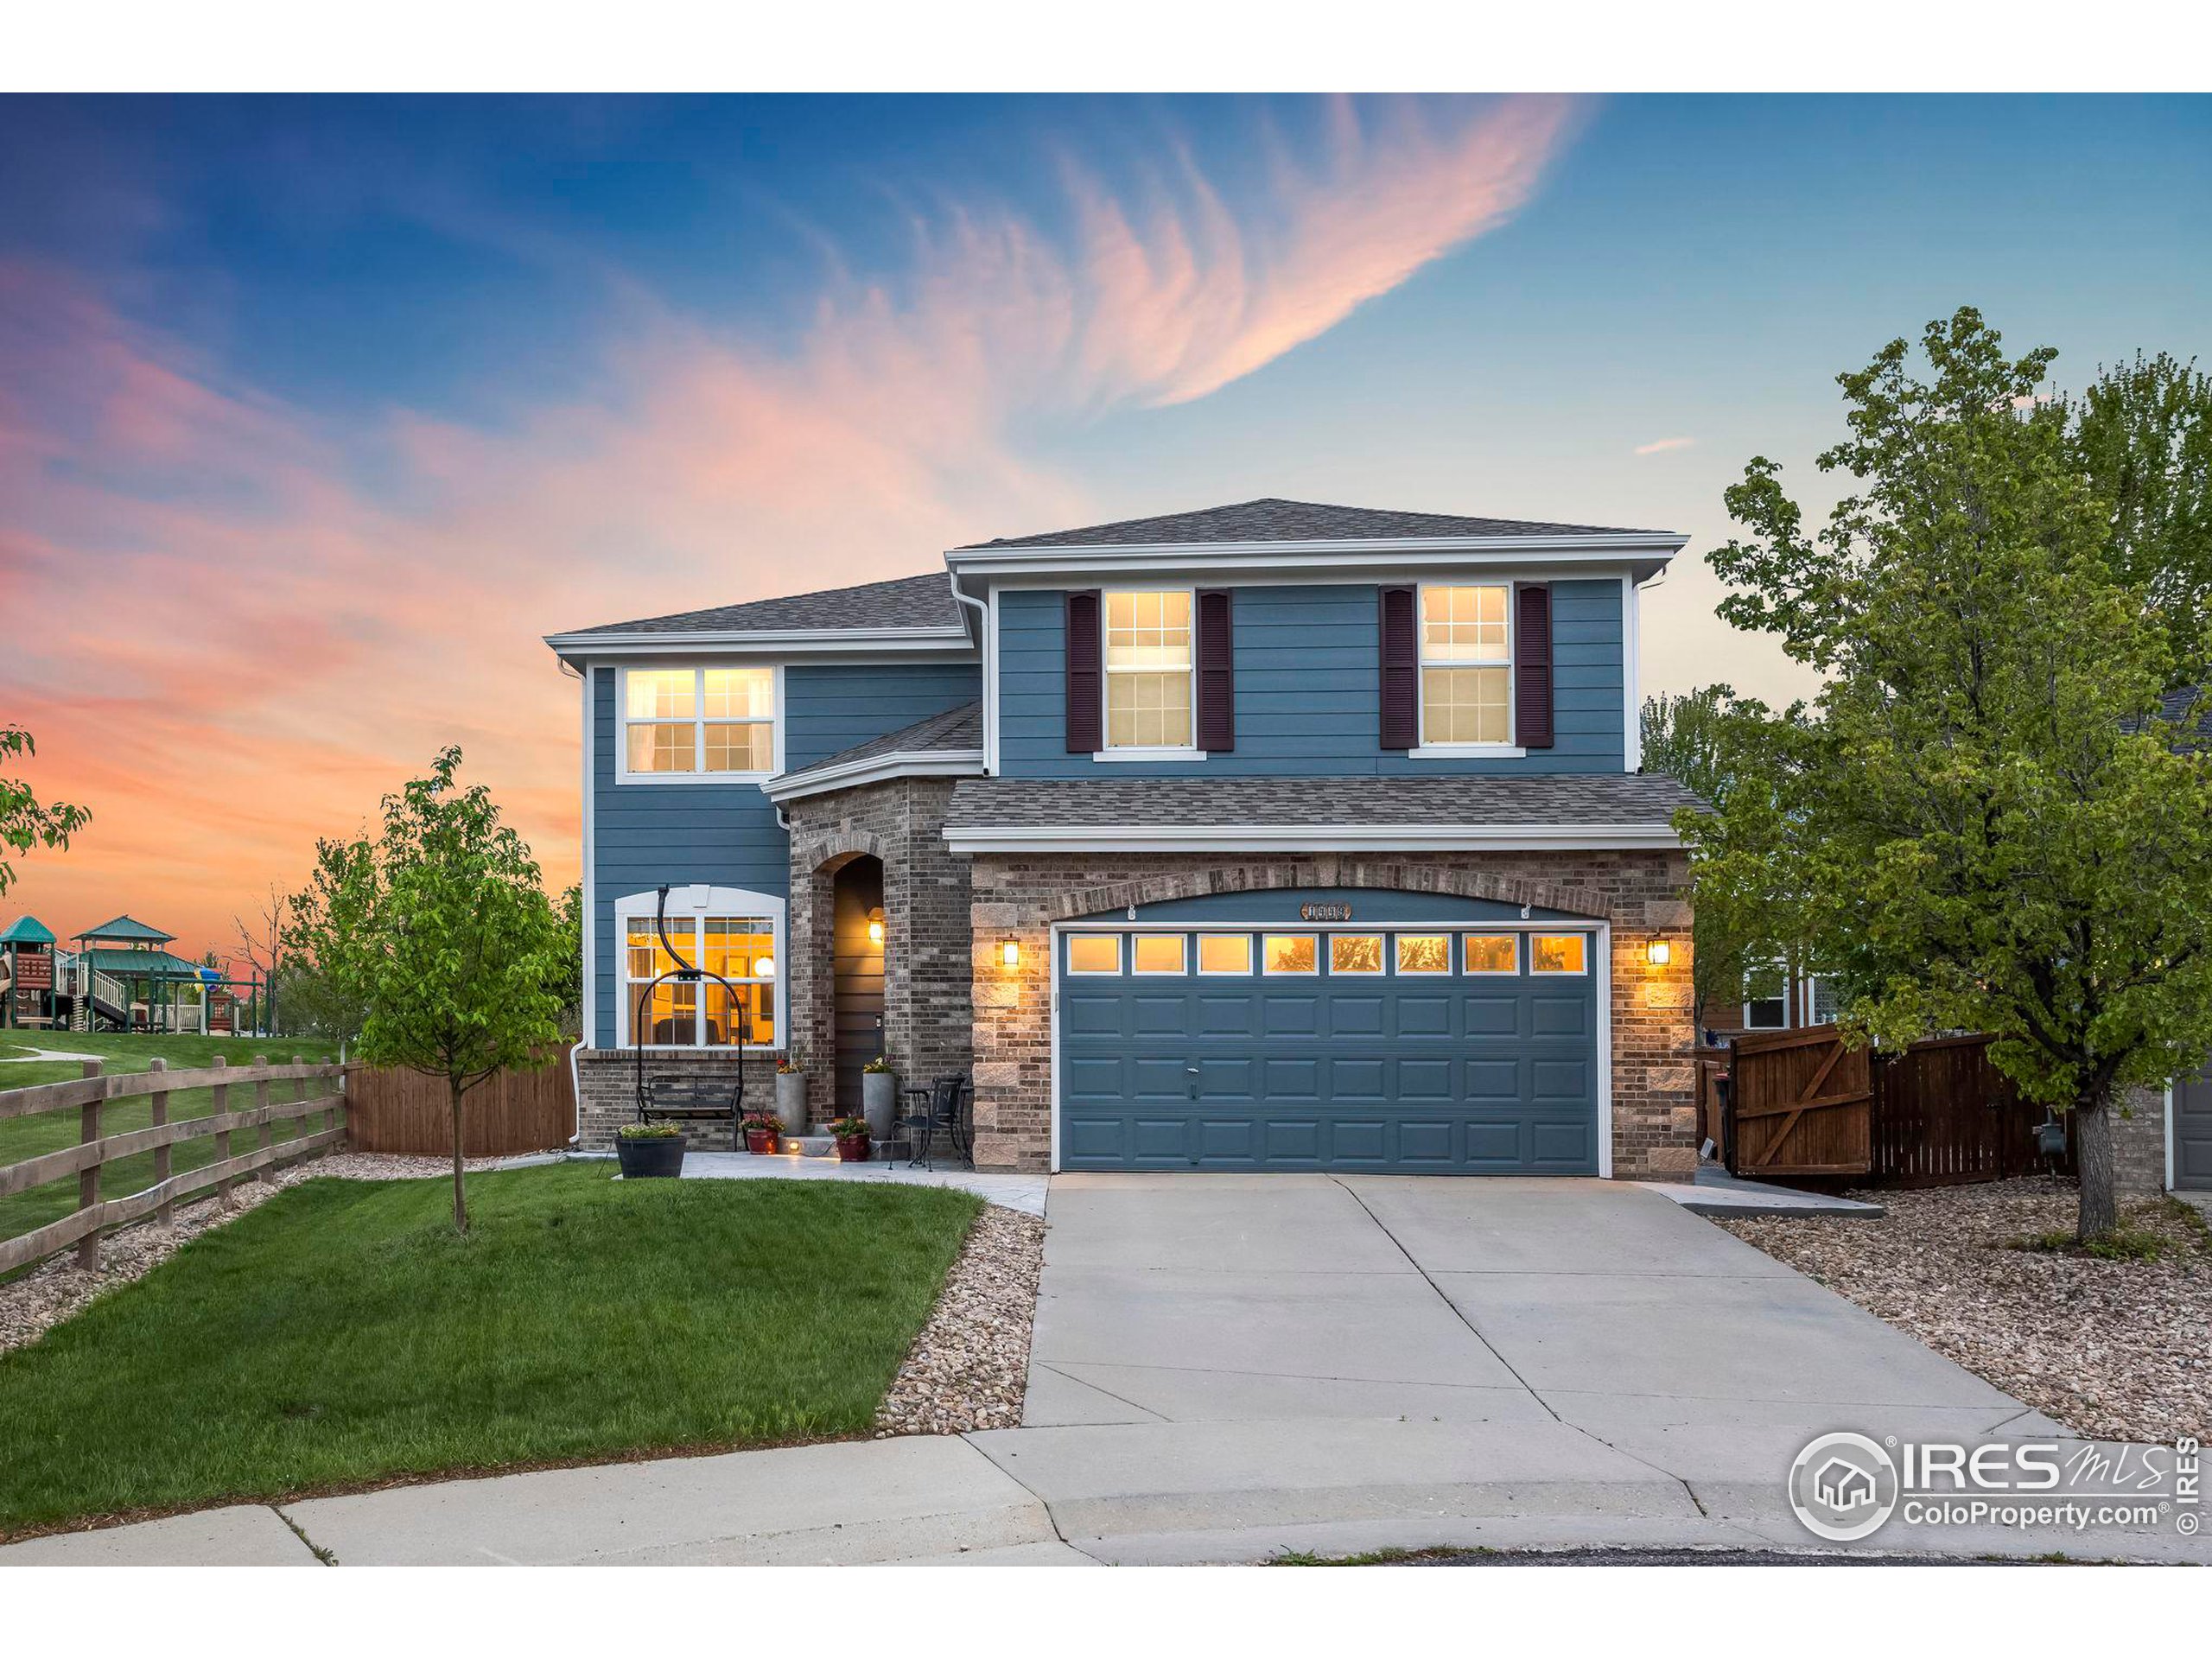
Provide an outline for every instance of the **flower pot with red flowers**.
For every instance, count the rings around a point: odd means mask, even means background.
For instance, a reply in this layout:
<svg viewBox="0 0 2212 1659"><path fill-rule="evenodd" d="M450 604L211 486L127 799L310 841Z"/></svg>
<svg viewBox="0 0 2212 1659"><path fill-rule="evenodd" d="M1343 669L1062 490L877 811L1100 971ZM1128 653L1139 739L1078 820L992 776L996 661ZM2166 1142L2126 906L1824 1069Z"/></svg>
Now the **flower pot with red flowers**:
<svg viewBox="0 0 2212 1659"><path fill-rule="evenodd" d="M780 1152L781 1122L776 1115L767 1112L747 1113L741 1121L747 1152L756 1155L772 1155Z"/></svg>
<svg viewBox="0 0 2212 1659"><path fill-rule="evenodd" d="M829 1127L835 1141L839 1160L844 1162L866 1162L871 1154L871 1139L868 1120L862 1116L844 1116L832 1121Z"/></svg>

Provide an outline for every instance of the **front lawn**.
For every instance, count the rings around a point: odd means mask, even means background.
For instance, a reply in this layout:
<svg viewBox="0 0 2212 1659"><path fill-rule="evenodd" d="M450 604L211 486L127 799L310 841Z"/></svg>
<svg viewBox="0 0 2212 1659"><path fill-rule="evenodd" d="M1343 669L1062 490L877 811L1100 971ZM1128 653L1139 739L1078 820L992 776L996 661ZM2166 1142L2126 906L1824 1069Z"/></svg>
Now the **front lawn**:
<svg viewBox="0 0 2212 1659"><path fill-rule="evenodd" d="M41 1037L44 1046L99 1055L109 1074L145 1071L155 1057L164 1058L171 1070L205 1069L219 1054L232 1067L248 1066L257 1052L274 1063L288 1063L295 1054L314 1063L336 1058L336 1044L314 1039L243 1039L189 1036L56 1033ZM0 1167L75 1143L79 1135L79 1112L74 1108L0 1122ZM0 1239L16 1236L60 1217L77 1207L77 1178L73 1175L0 1198ZM0 1062L0 1090L79 1077L84 1072L78 1060ZM103 1196L123 1197L153 1185L154 1154L149 1151L108 1164L102 1173ZM105 1109L103 1128L110 1135L144 1127L151 1122L150 1103L143 1096L115 1101ZM172 1150L172 1171L180 1173L213 1161L216 1147L212 1136L178 1142ZM172 1093L168 1115L173 1121L212 1115L213 1092L206 1089ZM252 1105L252 1085L232 1089L229 1103L233 1110ZM298 1125L288 1122L273 1125L274 1139L291 1139ZM233 1154L251 1148L257 1131L234 1137ZM271 1084L271 1099L289 1100L292 1083ZM310 1080L309 1095L327 1093L327 1087Z"/></svg>
<svg viewBox="0 0 2212 1659"><path fill-rule="evenodd" d="M861 1434L932 1304L981 1202L950 1189L777 1181L617 1182L606 1165L569 1164L470 1177L471 1236L451 1232L447 1182L308 1180L190 1244L145 1279L101 1300L32 1346L0 1357L0 1534L91 1516L267 1498L403 1476Z"/></svg>

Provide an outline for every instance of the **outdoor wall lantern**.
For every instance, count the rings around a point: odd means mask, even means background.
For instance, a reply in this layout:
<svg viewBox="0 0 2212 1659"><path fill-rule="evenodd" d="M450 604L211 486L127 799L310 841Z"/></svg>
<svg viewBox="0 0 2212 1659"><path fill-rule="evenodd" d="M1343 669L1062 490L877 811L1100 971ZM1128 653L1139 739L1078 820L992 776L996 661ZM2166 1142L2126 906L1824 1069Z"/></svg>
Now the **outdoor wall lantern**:
<svg viewBox="0 0 2212 1659"><path fill-rule="evenodd" d="M1669 942L1663 939L1654 939L1647 944L1647 960L1654 966L1664 966L1671 961L1671 949Z"/></svg>
<svg viewBox="0 0 2212 1659"><path fill-rule="evenodd" d="M999 951L1001 966L1009 969L1018 968L1020 958L1020 948L1019 941L1011 936L1001 938L999 943Z"/></svg>
<svg viewBox="0 0 2212 1659"><path fill-rule="evenodd" d="M868 923L868 937L872 944L880 945L883 943L885 937L884 914L880 907L869 911Z"/></svg>

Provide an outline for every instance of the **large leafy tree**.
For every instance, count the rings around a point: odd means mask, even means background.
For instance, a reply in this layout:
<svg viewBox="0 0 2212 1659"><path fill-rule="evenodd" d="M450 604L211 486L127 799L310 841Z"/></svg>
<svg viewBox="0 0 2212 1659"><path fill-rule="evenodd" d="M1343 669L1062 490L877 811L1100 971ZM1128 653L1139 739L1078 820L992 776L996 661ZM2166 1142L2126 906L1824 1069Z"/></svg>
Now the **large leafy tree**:
<svg viewBox="0 0 2212 1659"><path fill-rule="evenodd" d="M27 783L0 776L0 895L6 893L16 879L10 854L22 855L40 845L55 850L66 849L72 836L91 819L88 810L64 804L41 804ZM0 761L30 757L35 753L35 741L26 730L0 725Z"/></svg>
<svg viewBox="0 0 2212 1659"><path fill-rule="evenodd" d="M1710 1007L1741 1000L1748 980L1771 963L1798 955L1791 889L1770 884L1789 874L1786 862L1773 856L1783 833L1769 711L1755 700L1739 699L1727 685L1713 685L1681 695L1647 698L1641 713L1641 750L1645 768L1671 776L1718 810L1693 854L1697 896L1692 963L1694 1022L1703 1027Z"/></svg>
<svg viewBox="0 0 2212 1659"><path fill-rule="evenodd" d="M1820 531L1810 533L1771 461L1755 457L1726 500L1745 532L1710 556L1731 591L1719 609L1735 626L1767 632L1827 678L1817 701L1769 724L1779 801L1682 825L1706 865L1735 884L1799 893L1799 936L1848 956L1847 1025L1899 1043L1948 1028L1993 1033L1993 1060L2031 1098L2072 1115L2082 1173L2079 1233L2089 1239L2117 1224L2112 1126L2126 1090L2196 1067L2212 1046L2212 760L2159 718L2160 697L2188 670L2158 584L2123 561L2113 503L2085 466L2067 404L2040 395L2052 352L2010 358L1976 312L1965 308L1924 331L1925 378L1904 340L1891 342L1864 371L1842 375L1848 434L1817 462L1853 481Z"/></svg>
<svg viewBox="0 0 2212 1659"><path fill-rule="evenodd" d="M454 1227L467 1230L463 1156L464 1100L468 1091L503 1068L537 1063L559 1036L563 931L526 843L500 817L484 785L459 786L460 750L449 747L438 754L430 774L385 798L381 833L350 842L321 841L311 884L294 899L287 942L324 978L332 999L360 1009L359 1053L366 1063L404 1066L445 1079L451 1114Z"/></svg>

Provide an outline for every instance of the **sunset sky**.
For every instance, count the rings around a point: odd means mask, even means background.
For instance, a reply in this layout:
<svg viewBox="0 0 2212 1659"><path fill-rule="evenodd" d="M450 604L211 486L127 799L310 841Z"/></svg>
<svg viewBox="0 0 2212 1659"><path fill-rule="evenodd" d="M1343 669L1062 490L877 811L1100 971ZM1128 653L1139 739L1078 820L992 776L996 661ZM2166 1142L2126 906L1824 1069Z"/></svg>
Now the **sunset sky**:
<svg viewBox="0 0 2212 1659"><path fill-rule="evenodd" d="M1839 429L1835 373L1962 302L1979 305L2015 348L2055 345L2061 386L2142 346L2212 359L2212 100L2063 99L302 100L0 100L0 722L31 729L40 751L20 775L95 814L72 850L24 859L0 919L29 910L65 936L126 910L200 950L271 885L299 886L318 835L346 835L444 742L459 742L560 885L574 878L578 819L576 695L539 639L561 628L923 571L957 543L1262 496L1679 529L1692 545L1642 612L1647 690L1724 680L1772 696L1803 688L1771 646L1725 631L1699 553L1726 537L1719 493L1758 452L1823 505L1810 458Z"/></svg>

